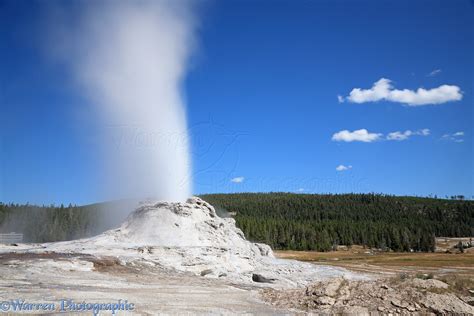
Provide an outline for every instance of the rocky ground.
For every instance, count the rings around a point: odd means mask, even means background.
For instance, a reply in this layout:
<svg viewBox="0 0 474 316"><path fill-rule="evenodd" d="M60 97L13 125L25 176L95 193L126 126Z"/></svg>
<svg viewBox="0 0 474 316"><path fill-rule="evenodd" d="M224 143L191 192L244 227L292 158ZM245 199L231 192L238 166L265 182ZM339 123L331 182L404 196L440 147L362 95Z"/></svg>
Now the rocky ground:
<svg viewBox="0 0 474 316"><path fill-rule="evenodd" d="M310 312L337 314L382 314L387 315L432 314L439 314L474 315L474 297L468 293L458 293L448 284L440 280L413 278L408 276L393 278L383 278L367 281L358 281L336 278L314 283L304 288L288 290L266 289L262 291L262 298L277 307Z"/></svg>
<svg viewBox="0 0 474 316"><path fill-rule="evenodd" d="M225 278L216 278L179 271L141 261L122 263L114 257L97 257L83 254L46 253L38 254L21 254L9 253L0 255L0 297L4 300L21 298L29 302L57 302L61 299L65 298L80 302L84 301L101 303L114 302L120 299L135 303L136 307L133 314L146 315L185 313L196 314L247 314L264 315L287 314L310 314L384 315L433 314L468 315L474 314L473 297L467 292L460 292L447 283L434 279L425 280L408 276L365 280L349 280L343 277L328 278L305 286L296 288L275 286L275 283L237 283Z"/></svg>
<svg viewBox="0 0 474 316"><path fill-rule="evenodd" d="M219 218L211 205L197 198L192 198L186 203L147 202L141 205L127 219L121 227L91 238L57 243L4 245L0 249L0 302L21 299L31 303L56 302L65 298L78 302L113 303L120 299L135 303L134 314L148 315L186 313L191 314L260 314L335 313L364 314L371 312L386 314L431 313L474 314L471 294L440 280L423 280L410 277L388 278L382 274L353 272L343 268L275 258L269 246L248 242L232 218Z"/></svg>

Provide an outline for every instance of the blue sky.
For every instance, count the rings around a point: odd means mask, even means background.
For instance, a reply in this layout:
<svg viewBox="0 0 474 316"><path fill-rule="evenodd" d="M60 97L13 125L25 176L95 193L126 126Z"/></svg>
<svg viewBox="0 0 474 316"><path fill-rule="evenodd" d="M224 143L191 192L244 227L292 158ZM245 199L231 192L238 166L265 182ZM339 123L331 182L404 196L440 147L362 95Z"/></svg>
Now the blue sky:
<svg viewBox="0 0 474 316"><path fill-rule="evenodd" d="M474 5L472 1L206 1L200 8L196 50L193 54L183 87L187 105L188 126L191 133L194 193L282 191L313 193L378 192L400 195L474 195L473 143ZM38 35L43 11L42 2L18 2L1 0L0 5L0 50L1 164L0 201L47 203L87 203L104 200L100 179L103 171L95 128L87 118L87 101L71 83L65 70L45 58ZM386 89L350 94L356 87L367 91L382 78L390 80ZM426 93L416 94L418 88L426 89Z"/></svg>

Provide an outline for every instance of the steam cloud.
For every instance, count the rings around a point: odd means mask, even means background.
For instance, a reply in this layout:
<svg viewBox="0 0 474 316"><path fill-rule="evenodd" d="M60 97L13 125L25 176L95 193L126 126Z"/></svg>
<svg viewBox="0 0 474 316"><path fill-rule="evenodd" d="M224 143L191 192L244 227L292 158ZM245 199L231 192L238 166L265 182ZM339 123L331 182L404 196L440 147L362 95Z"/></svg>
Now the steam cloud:
<svg viewBox="0 0 474 316"><path fill-rule="evenodd" d="M181 85L193 46L194 8L185 1L137 1L81 3L79 21L67 30L61 37L65 44L60 49L82 90L98 109L99 124L106 128L108 141L104 145L111 190L123 197L149 197L172 201L183 201L191 195L191 169L185 107L181 90Z"/></svg>

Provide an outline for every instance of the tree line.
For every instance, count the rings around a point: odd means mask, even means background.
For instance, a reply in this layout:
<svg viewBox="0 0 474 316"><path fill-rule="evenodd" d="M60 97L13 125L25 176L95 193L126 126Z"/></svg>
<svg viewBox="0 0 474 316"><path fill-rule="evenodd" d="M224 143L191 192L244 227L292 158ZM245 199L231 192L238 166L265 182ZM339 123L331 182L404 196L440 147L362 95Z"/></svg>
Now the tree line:
<svg viewBox="0 0 474 316"><path fill-rule="evenodd" d="M43 206L15 204L6 204L0 203L0 233L8 233L10 232L23 233L23 242L45 242L69 240L93 235L98 232L97 222L96 220L101 207L97 204L87 206L63 205L57 206L51 205L47 206Z"/></svg>
<svg viewBox="0 0 474 316"><path fill-rule="evenodd" d="M435 246L435 236L452 237L467 237L474 236L474 202L466 200L447 200L432 198L410 197L400 197L377 194L340 194L330 195L279 193L241 193L237 194L211 194L200 196L216 207L217 212L223 217L232 212L238 226L250 240L266 243L276 249L329 251L338 245L362 245L372 248L397 251L433 251ZM75 239L94 235L116 226L122 222L131 207L121 201L81 206L72 205L44 206L10 204L0 204L0 233L16 232L23 233L25 242L46 242Z"/></svg>
<svg viewBox="0 0 474 316"><path fill-rule="evenodd" d="M239 193L237 194L215 194L203 195L202 198L212 204L221 212L233 212L238 225L249 239L269 244L275 249L328 251L339 245L362 245L383 250L404 251L435 251L435 236L456 237L474 236L474 202L470 201L412 197L400 197L378 194L338 194L330 195L279 193Z"/></svg>

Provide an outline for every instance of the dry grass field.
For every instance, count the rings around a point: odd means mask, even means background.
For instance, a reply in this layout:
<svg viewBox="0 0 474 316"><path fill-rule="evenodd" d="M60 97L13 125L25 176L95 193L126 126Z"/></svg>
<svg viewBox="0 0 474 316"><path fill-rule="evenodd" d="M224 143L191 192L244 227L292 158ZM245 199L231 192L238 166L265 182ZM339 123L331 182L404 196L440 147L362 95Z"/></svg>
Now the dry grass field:
<svg viewBox="0 0 474 316"><path fill-rule="evenodd" d="M317 264L340 266L346 268L357 271L381 274L399 274L403 273L416 274L434 274L440 277L452 274L474 278L474 252L468 250L464 253L454 252L448 253L444 252L426 253L410 253L380 252L364 248L360 246L354 246L349 249L327 252L297 251L275 251L275 255L280 258L292 259L311 262Z"/></svg>

